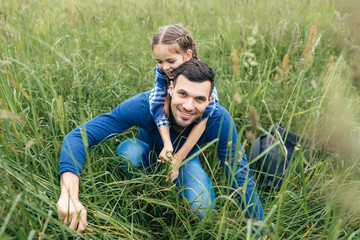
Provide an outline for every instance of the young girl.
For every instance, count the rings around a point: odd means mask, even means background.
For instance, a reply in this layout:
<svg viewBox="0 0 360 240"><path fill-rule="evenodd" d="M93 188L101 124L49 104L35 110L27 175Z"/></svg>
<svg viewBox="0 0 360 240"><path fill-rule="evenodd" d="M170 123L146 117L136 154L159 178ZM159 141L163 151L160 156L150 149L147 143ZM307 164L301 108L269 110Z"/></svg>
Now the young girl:
<svg viewBox="0 0 360 240"><path fill-rule="evenodd" d="M169 129L171 125L164 112L164 107L165 101L168 101L168 88L169 82L173 80L175 70L183 63L193 58L196 59L198 58L194 40L190 32L181 26L176 24L177 25L169 25L161 27L154 35L152 41L152 47L157 63L155 67L156 76L154 86L150 93L149 99L150 105L150 110L153 118L156 123L163 141L164 146L159 156L159 162L169 161L169 157L171 159L174 166L175 167L171 175L171 181L174 181L178 175L178 170L182 162L200 138L205 130L208 117L212 114L215 108L215 104L218 100L216 89L214 87L212 100L204 112L200 122L194 126L183 146L173 155L174 150L170 138Z"/></svg>

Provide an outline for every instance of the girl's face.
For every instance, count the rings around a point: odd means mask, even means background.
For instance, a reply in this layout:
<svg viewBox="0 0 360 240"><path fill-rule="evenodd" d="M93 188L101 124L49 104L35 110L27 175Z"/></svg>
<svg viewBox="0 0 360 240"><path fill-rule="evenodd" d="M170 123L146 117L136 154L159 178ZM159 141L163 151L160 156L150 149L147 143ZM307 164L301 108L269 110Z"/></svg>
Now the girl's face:
<svg viewBox="0 0 360 240"><path fill-rule="evenodd" d="M153 51L157 62L159 67L169 78L169 79L173 79L174 75L174 71L183 63L190 60L192 56L192 51L193 50L189 49L185 52L183 52L180 48L177 43L171 45L163 44L158 44L153 47Z"/></svg>

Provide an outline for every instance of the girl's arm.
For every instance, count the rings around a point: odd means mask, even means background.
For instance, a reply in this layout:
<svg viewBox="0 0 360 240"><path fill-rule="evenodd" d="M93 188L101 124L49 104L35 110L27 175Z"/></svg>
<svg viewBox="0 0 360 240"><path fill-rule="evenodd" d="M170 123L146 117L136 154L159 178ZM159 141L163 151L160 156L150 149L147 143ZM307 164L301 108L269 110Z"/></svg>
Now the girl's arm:
<svg viewBox="0 0 360 240"><path fill-rule="evenodd" d="M173 148L170 137L170 131L169 126L161 126L159 129L160 134L164 145L162 150L159 155L159 159L158 162L168 162L171 157L172 159L173 149Z"/></svg>
<svg viewBox="0 0 360 240"><path fill-rule="evenodd" d="M194 126L189 135L183 146L180 149L172 158L173 170L171 174L171 181L173 181L178 177L179 171L179 166L180 168L182 162L193 148L196 144L204 132L206 127L206 125L208 118L205 119L198 124Z"/></svg>
<svg viewBox="0 0 360 240"><path fill-rule="evenodd" d="M164 107L167 96L167 83L166 76L156 64L154 69L156 73L156 76L154 84L154 88L151 90L149 98L150 110L152 116L159 130L164 145L163 149L159 155L159 159L163 161L169 161L169 157L172 157L173 147L170 138L169 128L170 124L164 112ZM171 152L171 154L167 153Z"/></svg>
<svg viewBox="0 0 360 240"><path fill-rule="evenodd" d="M178 156L179 160L181 159L181 161L186 158L186 157L196 144L204 132L206 127L206 124L208 119L205 119L198 124L194 126L184 144L181 148L175 155Z"/></svg>

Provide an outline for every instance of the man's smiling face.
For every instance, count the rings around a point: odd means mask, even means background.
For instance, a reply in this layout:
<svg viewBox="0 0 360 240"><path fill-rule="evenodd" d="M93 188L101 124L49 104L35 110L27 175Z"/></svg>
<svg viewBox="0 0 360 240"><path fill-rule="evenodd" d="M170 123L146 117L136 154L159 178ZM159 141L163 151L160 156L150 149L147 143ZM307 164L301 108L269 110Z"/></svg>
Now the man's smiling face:
<svg viewBox="0 0 360 240"><path fill-rule="evenodd" d="M180 75L176 80L175 87L172 81L169 88L170 92L171 100L170 106L172 114L174 118L175 123L178 128L182 129L187 127L197 119L201 117L206 108L212 99L212 95L210 96L211 85L210 81L197 82L191 81L182 75Z"/></svg>

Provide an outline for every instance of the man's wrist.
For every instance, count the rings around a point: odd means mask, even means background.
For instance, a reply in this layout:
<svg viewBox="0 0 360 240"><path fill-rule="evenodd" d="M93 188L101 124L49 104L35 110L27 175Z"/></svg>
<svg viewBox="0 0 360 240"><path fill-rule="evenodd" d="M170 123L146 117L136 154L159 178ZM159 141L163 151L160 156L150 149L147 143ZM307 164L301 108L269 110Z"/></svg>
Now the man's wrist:
<svg viewBox="0 0 360 240"><path fill-rule="evenodd" d="M78 199L79 185L79 177L75 174L71 172L64 172L61 176L61 196L59 197L69 197L69 196L73 199Z"/></svg>

